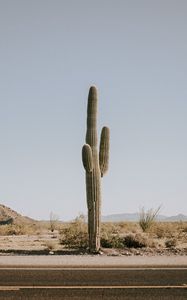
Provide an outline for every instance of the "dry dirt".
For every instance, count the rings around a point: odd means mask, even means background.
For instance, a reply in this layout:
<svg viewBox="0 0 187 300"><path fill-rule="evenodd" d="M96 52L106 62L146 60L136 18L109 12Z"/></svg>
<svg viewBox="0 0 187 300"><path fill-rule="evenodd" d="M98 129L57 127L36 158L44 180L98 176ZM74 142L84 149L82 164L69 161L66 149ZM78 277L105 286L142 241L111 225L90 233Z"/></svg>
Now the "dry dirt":
<svg viewBox="0 0 187 300"><path fill-rule="evenodd" d="M88 251L84 249L68 249L59 243L59 235L57 230L53 234L49 231L43 234L33 235L16 235L0 236L0 255L31 254L40 255L44 254L55 255L79 254L84 255L88 255ZM101 251L100 256L118 257L121 256L140 256L144 257L161 256L187 256L187 247L181 247L175 248L163 248L165 247L155 248L148 247L142 248L131 248L115 249L103 248Z"/></svg>

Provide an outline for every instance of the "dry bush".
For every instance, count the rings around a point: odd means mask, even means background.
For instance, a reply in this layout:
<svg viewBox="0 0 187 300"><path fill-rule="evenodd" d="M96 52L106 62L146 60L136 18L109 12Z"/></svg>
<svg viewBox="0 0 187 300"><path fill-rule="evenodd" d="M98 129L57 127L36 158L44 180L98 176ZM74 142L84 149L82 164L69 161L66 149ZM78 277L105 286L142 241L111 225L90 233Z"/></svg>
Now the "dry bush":
<svg viewBox="0 0 187 300"><path fill-rule="evenodd" d="M0 235L29 235L33 234L37 232L38 228L36 224L11 224L9 225L1 225L0 228Z"/></svg>
<svg viewBox="0 0 187 300"><path fill-rule="evenodd" d="M101 235L102 235L105 234L103 235L119 234L120 232L120 226L119 228L118 223L106 222L104 223L102 223L101 226Z"/></svg>
<svg viewBox="0 0 187 300"><path fill-rule="evenodd" d="M127 222L121 222L117 223L119 228L119 232L123 234L130 233L138 233L139 231L139 226L137 222L129 221Z"/></svg>
<svg viewBox="0 0 187 300"><path fill-rule="evenodd" d="M155 223L152 227L150 233L151 233L156 237L160 239L167 238L165 237L169 238L172 237L175 231L174 230L173 225L172 227L169 223L157 222L159 223Z"/></svg>
<svg viewBox="0 0 187 300"><path fill-rule="evenodd" d="M87 248L88 246L88 240L87 225L82 215L81 215L75 219L75 220L67 225L63 225L63 226L60 230L60 244L61 244L68 248L76 248L74 249L81 248Z"/></svg>
<svg viewBox="0 0 187 300"><path fill-rule="evenodd" d="M110 232L111 234L115 234L124 235L128 233L138 233L140 231L137 222L132 222L128 221L130 222L108 222L102 223L101 228L101 233Z"/></svg>
<svg viewBox="0 0 187 300"><path fill-rule="evenodd" d="M156 237L160 239L167 238L172 238L177 237L179 240L183 235L185 226L184 225L182 222L156 222L152 227L150 232Z"/></svg>

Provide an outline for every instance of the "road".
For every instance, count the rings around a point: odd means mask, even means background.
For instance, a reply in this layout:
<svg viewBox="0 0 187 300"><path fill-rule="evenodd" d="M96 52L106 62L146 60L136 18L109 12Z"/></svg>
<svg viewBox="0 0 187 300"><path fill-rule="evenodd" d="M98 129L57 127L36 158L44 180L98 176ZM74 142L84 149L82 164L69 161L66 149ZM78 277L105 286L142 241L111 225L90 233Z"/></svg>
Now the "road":
<svg viewBox="0 0 187 300"><path fill-rule="evenodd" d="M15 299L17 300L22 299L53 299L76 300L80 299L85 300L97 300L104 299L119 300L134 299L143 300L147 299L182 300L187 299L187 268L179 266L171 267L129 267L88 267L68 267L64 268L60 267L50 267L46 266L38 267L9 267L0 267L0 300Z"/></svg>

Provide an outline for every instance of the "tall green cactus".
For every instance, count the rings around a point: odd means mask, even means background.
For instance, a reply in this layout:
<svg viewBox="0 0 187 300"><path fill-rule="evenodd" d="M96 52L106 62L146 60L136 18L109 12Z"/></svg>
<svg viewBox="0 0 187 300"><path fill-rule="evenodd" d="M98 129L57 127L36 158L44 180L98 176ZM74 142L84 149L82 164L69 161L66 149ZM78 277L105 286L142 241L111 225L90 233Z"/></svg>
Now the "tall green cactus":
<svg viewBox="0 0 187 300"><path fill-rule="evenodd" d="M86 173L86 193L87 197L88 217L89 248L90 252L98 252L100 248L100 238L101 216L101 187L100 178L105 174L108 169L109 151L109 128L104 126L101 133L99 153L97 147L97 101L98 103L97 95L97 91L96 87L92 86L89 91L88 99L87 114L87 122L86 143L82 149L82 157L83 165L85 169Z"/></svg>

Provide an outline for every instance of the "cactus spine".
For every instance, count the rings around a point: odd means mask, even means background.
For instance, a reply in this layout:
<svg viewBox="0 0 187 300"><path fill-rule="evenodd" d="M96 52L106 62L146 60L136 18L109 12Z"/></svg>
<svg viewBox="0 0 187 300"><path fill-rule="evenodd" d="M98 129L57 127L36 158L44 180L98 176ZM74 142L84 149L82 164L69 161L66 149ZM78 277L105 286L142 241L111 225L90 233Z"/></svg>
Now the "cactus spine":
<svg viewBox="0 0 187 300"><path fill-rule="evenodd" d="M96 87L92 86L89 91L88 99L87 114L87 122L86 143L82 149L82 157L83 165L85 169L86 173L86 193L87 197L88 217L89 251L93 253L99 251L100 247L100 238L101 216L101 185L100 180L108 169L109 151L109 128L103 127L101 134L100 143L100 148L98 154L97 143L97 104L98 100Z"/></svg>

